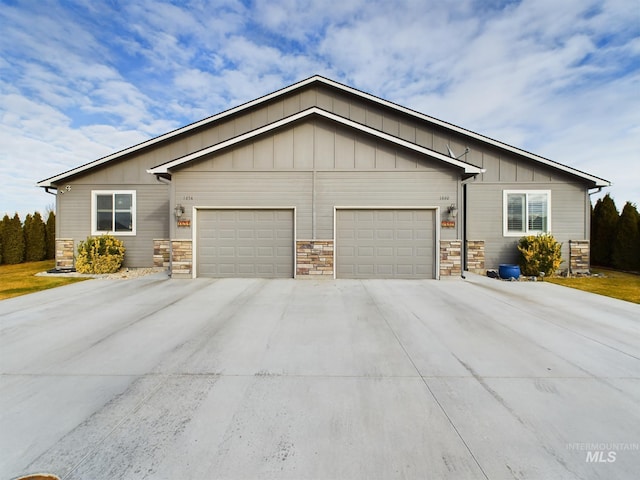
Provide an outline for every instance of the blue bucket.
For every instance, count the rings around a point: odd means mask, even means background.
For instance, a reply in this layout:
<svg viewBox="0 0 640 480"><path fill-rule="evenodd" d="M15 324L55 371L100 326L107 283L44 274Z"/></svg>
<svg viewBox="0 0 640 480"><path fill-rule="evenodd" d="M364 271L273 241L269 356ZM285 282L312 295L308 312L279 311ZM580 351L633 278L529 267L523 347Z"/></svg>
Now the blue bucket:
<svg viewBox="0 0 640 480"><path fill-rule="evenodd" d="M509 264L499 264L499 274L500 278L505 279L509 279L513 278L517 280L521 274L519 265Z"/></svg>

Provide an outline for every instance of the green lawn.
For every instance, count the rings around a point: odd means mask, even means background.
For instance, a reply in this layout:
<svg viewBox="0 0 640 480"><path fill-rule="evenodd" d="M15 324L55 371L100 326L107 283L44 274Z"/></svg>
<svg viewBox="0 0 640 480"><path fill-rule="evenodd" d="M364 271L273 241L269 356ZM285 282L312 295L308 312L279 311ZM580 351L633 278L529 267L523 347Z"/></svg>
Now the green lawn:
<svg viewBox="0 0 640 480"><path fill-rule="evenodd" d="M35 292L85 280L85 278L73 278L53 276L48 276L36 277L35 274L41 272L54 268L54 260L48 260L46 261L25 263L13 265L0 265L0 300Z"/></svg>
<svg viewBox="0 0 640 480"><path fill-rule="evenodd" d="M602 274L604 277L581 277L571 278L553 277L545 279L545 281L602 295L640 304L640 275L626 273L605 269L596 269L592 272Z"/></svg>

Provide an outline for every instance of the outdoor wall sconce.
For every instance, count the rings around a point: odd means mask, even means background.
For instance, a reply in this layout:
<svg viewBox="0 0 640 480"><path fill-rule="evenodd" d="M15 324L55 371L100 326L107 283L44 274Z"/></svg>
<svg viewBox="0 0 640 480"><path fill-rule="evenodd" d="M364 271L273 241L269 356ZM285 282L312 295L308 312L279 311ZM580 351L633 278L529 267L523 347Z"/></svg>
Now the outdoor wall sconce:
<svg viewBox="0 0 640 480"><path fill-rule="evenodd" d="M175 218L180 219L185 212L185 211L184 207L180 204L177 204L174 209Z"/></svg>
<svg viewBox="0 0 640 480"><path fill-rule="evenodd" d="M447 210L449 214L450 217L455 219L457 216L458 210L455 204L451 204L448 208Z"/></svg>

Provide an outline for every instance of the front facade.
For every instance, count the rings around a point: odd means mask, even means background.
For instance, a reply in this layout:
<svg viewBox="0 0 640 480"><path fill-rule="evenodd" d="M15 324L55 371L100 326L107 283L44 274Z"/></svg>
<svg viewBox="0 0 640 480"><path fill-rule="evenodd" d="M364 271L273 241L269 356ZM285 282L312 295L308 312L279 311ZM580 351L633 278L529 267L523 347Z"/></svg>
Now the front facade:
<svg viewBox="0 0 640 480"><path fill-rule="evenodd" d="M522 235L548 231L564 244L565 267L589 268L572 260L572 244L588 254L589 216L589 190L609 185L606 181L415 112L332 81L316 76L238 107L38 183L57 194L57 266L70 268L77 243L92 234L111 233L126 242L125 266L166 265L174 277L395 278L436 278L460 275L463 268L479 271L516 261L515 244Z"/></svg>

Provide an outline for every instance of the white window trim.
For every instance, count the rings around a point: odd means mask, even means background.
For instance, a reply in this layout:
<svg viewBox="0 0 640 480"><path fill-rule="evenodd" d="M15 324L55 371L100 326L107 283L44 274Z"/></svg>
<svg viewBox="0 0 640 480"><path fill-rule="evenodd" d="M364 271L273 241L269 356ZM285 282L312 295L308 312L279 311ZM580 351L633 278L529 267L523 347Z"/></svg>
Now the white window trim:
<svg viewBox="0 0 640 480"><path fill-rule="evenodd" d="M551 225L551 190L531 190L520 189L516 190L503 190L503 237L519 237L533 235L537 235L543 233L550 233L552 228ZM533 230L528 230L528 194L547 194L547 231ZM525 207L525 217L524 221L525 231L518 232L510 231L508 229L508 203L507 199L509 194L526 194Z"/></svg>
<svg viewBox="0 0 640 480"><path fill-rule="evenodd" d="M92 190L91 195L91 235L100 235L107 234L115 236L135 236L136 234L137 213L136 198L136 190ZM97 195L114 195L116 194L130 194L132 197L132 231L129 232L103 231L96 229L97 223Z"/></svg>

